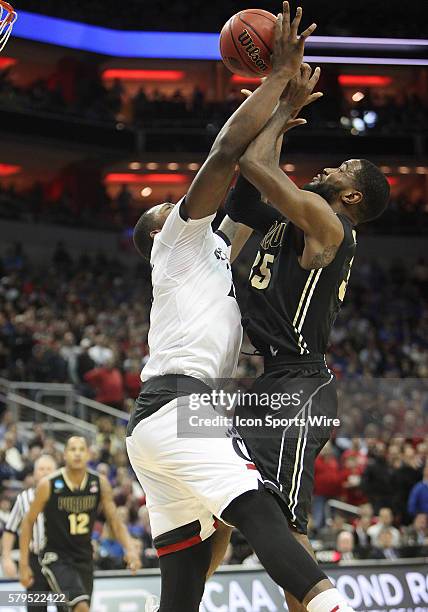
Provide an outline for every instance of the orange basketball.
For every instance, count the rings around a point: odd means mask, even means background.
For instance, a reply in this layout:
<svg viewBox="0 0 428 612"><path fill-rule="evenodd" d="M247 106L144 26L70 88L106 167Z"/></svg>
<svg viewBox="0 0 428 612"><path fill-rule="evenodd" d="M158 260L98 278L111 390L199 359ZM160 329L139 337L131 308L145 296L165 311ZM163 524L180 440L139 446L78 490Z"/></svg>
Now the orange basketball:
<svg viewBox="0 0 428 612"><path fill-rule="evenodd" d="M227 68L234 73L243 76L252 77L257 76L261 77L267 75L272 70L271 57L273 49L274 33L276 18L272 13L261 9L247 9L236 14L228 20L222 29L220 36L220 50L223 61Z"/></svg>

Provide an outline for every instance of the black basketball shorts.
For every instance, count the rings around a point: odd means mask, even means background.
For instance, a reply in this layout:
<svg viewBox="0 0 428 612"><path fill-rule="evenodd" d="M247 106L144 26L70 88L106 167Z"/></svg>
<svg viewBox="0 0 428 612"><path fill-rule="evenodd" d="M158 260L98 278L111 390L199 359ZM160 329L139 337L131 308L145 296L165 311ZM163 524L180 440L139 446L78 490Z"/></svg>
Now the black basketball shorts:
<svg viewBox="0 0 428 612"><path fill-rule="evenodd" d="M251 390L253 400L237 407L235 415L235 425L263 479L265 487L277 494L291 526L300 533L306 534L313 487L315 458L330 438L337 416L337 397L335 377L323 362L299 361L295 363L284 363L279 360L273 362L265 361L265 372L255 382Z"/></svg>
<svg viewBox="0 0 428 612"><path fill-rule="evenodd" d="M46 552L41 559L42 572L46 579L52 591L56 593L64 593L67 598L67 608L71 611L80 601L86 601L90 604L93 588L93 566L91 560L85 561L76 561L59 557L58 553L52 552Z"/></svg>

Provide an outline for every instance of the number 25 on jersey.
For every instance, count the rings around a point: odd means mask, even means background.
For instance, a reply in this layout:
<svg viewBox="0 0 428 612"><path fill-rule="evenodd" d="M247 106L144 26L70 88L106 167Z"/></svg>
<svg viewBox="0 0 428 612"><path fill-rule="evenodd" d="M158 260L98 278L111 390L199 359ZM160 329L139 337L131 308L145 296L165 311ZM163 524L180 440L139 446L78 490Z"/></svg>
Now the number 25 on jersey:
<svg viewBox="0 0 428 612"><path fill-rule="evenodd" d="M270 283L271 277L271 267L274 261L275 256L269 253L265 253L262 260L260 250L257 255L251 270L250 275L250 280L251 286L257 289L262 290L266 289Z"/></svg>

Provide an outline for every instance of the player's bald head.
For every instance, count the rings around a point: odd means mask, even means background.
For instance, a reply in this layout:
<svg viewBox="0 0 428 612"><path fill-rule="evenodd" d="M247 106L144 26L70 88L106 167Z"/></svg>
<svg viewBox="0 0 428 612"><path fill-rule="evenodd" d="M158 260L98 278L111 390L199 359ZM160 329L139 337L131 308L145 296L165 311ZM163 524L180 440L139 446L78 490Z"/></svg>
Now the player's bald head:
<svg viewBox="0 0 428 612"><path fill-rule="evenodd" d="M161 230L174 205L174 204L167 202L153 207L146 211L139 219L134 229L133 236L133 240L135 248L143 258L149 261L150 259L150 254L154 235Z"/></svg>

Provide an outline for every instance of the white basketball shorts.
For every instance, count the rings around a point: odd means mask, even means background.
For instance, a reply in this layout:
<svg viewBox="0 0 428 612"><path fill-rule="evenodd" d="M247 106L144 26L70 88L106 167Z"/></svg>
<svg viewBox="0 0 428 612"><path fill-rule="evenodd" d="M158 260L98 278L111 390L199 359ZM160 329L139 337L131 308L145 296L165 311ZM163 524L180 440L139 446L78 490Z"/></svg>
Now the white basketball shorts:
<svg viewBox="0 0 428 612"><path fill-rule="evenodd" d="M186 438L177 436L177 400L174 399L154 413L138 423L126 441L130 462L145 493L154 542L159 556L181 550L201 542L212 535L223 512L233 500L246 492L259 489L261 477L253 462L249 459L243 441L224 436L215 438L199 437ZM181 405L184 398L180 398Z"/></svg>

